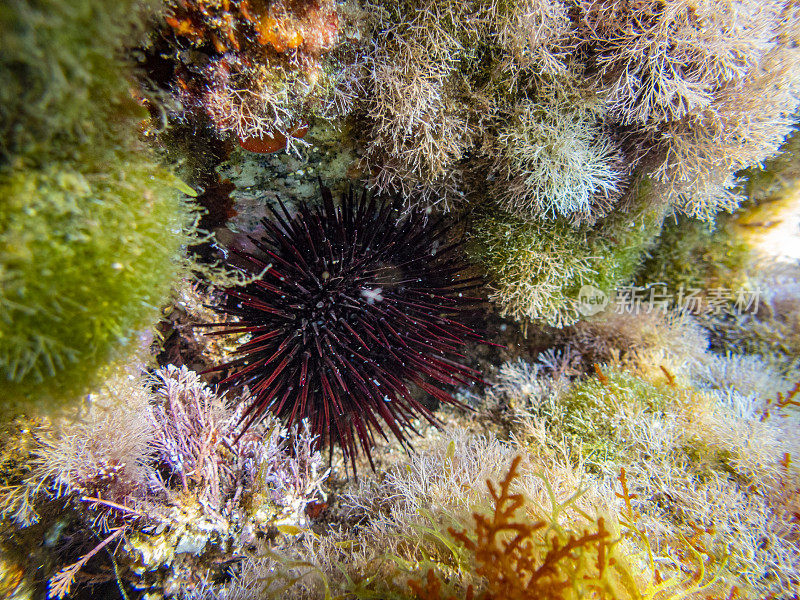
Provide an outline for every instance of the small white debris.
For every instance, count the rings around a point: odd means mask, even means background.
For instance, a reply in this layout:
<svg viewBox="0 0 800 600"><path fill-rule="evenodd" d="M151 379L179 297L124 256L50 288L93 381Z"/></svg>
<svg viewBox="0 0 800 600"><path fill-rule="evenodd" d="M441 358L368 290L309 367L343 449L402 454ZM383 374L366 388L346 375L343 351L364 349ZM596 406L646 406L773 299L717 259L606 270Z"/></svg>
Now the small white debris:
<svg viewBox="0 0 800 600"><path fill-rule="evenodd" d="M381 294L383 288L377 287L379 288L362 288L360 293L367 303L371 305L376 302L380 302L384 300L384 298Z"/></svg>

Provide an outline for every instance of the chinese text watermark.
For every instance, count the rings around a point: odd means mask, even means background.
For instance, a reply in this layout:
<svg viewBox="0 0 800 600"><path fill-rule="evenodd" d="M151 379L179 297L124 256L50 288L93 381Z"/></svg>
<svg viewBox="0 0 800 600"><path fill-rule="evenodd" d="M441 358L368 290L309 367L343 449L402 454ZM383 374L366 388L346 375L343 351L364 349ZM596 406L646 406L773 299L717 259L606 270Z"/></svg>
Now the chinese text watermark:
<svg viewBox="0 0 800 600"><path fill-rule="evenodd" d="M609 294L591 285L584 285L578 293L578 311L585 316L592 316L609 307L617 314L634 314L672 311L695 315L752 314L757 313L763 290L746 288L738 289L719 287L705 289L680 286L677 290L670 290L664 283L654 283L642 286L626 286L618 288L615 293Z"/></svg>

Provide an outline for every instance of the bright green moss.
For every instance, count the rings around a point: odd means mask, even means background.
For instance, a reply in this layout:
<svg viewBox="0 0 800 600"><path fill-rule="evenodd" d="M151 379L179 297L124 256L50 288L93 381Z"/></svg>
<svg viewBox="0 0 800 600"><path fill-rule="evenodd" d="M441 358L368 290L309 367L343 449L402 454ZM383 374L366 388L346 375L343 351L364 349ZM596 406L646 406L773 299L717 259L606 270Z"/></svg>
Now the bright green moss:
<svg viewBox="0 0 800 600"><path fill-rule="evenodd" d="M620 286L630 282L645 253L652 245L662 227L667 206L658 198L648 179L644 178L635 185L628 197L621 202L618 209L592 230L589 243L595 257L596 276L594 285L608 293Z"/></svg>
<svg viewBox="0 0 800 600"><path fill-rule="evenodd" d="M0 5L0 29L4 34L0 58L0 322L0 388L4 390L0 421L15 413L66 405L98 383L115 362L129 356L139 335L153 323L181 267L192 216L179 191L179 181L152 160L136 136L143 114L129 90L122 50L141 20L140 10L146 3L130 0L109 3L104 0L12 0Z"/></svg>
<svg viewBox="0 0 800 600"><path fill-rule="evenodd" d="M561 220L544 225L537 222L527 222L500 210L492 212L484 212L471 227L471 253L486 269L490 277L492 288L491 298L499 307L501 316L507 316L520 321L539 320L555 326L570 324L578 318L577 297L580 287L594 281L593 262L586 250L588 246L586 232L572 227Z"/></svg>
<svg viewBox="0 0 800 600"><path fill-rule="evenodd" d="M141 116L142 110L134 103L125 80L120 48L131 37L142 17L136 16L145 3L134 0L10 0L0 4L0 30L3 34L0 49L0 167L20 155L30 162L41 163L45 157L65 157L73 155L77 145L115 143L121 135L124 139L131 129L131 120Z"/></svg>
<svg viewBox="0 0 800 600"><path fill-rule="evenodd" d="M502 211L483 211L472 224L470 249L474 258L486 268L493 285L492 300L497 303L503 316L509 316L520 321L540 321L558 328L573 323L580 319L578 297L581 286L592 285L610 294L631 278L642 254L659 230L663 219L664 206L650 203L650 186L642 182L628 203L629 208L612 214L595 228L574 227L562 220L547 222L525 221Z"/></svg>
<svg viewBox="0 0 800 600"><path fill-rule="evenodd" d="M650 252L637 277L638 285L645 285L658 282L665 284L670 293L677 293L679 289L709 289L717 287L733 288L742 283L745 271L751 259L751 251L735 230L735 226L730 216L720 214L713 229L707 223L684 217L666 224L659 238L657 246Z"/></svg>
<svg viewBox="0 0 800 600"><path fill-rule="evenodd" d="M584 448L592 463L610 461L623 463L632 458L623 455L624 448L619 444L618 415L623 406L628 413L660 414L668 407L674 398L675 392L665 384L656 385L627 370L611 367L602 367L602 377L592 376L579 381L558 399L561 410L561 429L566 435Z"/></svg>
<svg viewBox="0 0 800 600"><path fill-rule="evenodd" d="M46 402L75 396L91 387L106 364L128 352L142 330L153 323L179 268L189 214L171 176L147 159L132 155L103 172L76 169L74 165L53 163L42 170L19 170L0 175L0 196L4 201L0 215L0 383L5 391L1 414L19 410L19 402L40 399Z"/></svg>

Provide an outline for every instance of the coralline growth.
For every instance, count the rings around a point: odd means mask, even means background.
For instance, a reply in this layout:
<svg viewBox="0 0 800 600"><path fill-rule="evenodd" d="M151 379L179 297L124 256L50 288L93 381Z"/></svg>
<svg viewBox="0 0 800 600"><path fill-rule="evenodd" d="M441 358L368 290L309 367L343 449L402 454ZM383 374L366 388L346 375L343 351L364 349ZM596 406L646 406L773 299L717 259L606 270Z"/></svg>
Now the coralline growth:
<svg viewBox="0 0 800 600"><path fill-rule="evenodd" d="M210 121L216 133L221 136L236 135L244 148L258 152L269 152L281 149L294 138L303 137L309 120L316 114L336 113L334 91L338 75L338 57L334 51L340 38L346 38L349 24L346 17L342 21L344 32L340 28L339 11L344 10L331 0L308 0L297 2L254 0L171 0L166 3L163 30L160 37L153 40L149 49L151 66L159 64L155 90L154 109L166 110L176 120L198 120L199 114ZM172 99L163 103L163 93Z"/></svg>

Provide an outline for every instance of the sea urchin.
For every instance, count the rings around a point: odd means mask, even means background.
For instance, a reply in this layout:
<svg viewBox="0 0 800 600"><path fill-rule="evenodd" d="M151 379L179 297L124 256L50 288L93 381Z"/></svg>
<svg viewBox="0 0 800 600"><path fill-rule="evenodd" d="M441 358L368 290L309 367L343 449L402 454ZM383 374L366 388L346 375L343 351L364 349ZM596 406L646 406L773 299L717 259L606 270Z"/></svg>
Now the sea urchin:
<svg viewBox="0 0 800 600"><path fill-rule="evenodd" d="M225 300L216 311L238 317L238 323L217 324L216 334L248 333L250 338L235 351L241 356L211 370L227 370L222 385L248 386L254 400L245 413L246 427L269 410L289 425L306 418L322 444L339 444L346 459L355 464L359 444L371 462L375 431L385 438L386 427L404 446L416 415L438 425L436 418L412 393L409 382L444 403L460 404L440 386L470 384L480 379L477 372L460 364L460 351L470 339L481 340L472 329L456 321L459 315L474 308L474 301L463 293L477 285L476 279L460 277L465 266L459 257L459 242L448 243L444 222L432 223L419 211L400 216L397 204L347 192L336 207L330 190L322 186L322 204L316 207L301 206L293 216L282 203L263 224L266 232L259 238L250 238L258 251L238 253L255 274L272 264L260 281L224 290Z"/></svg>

